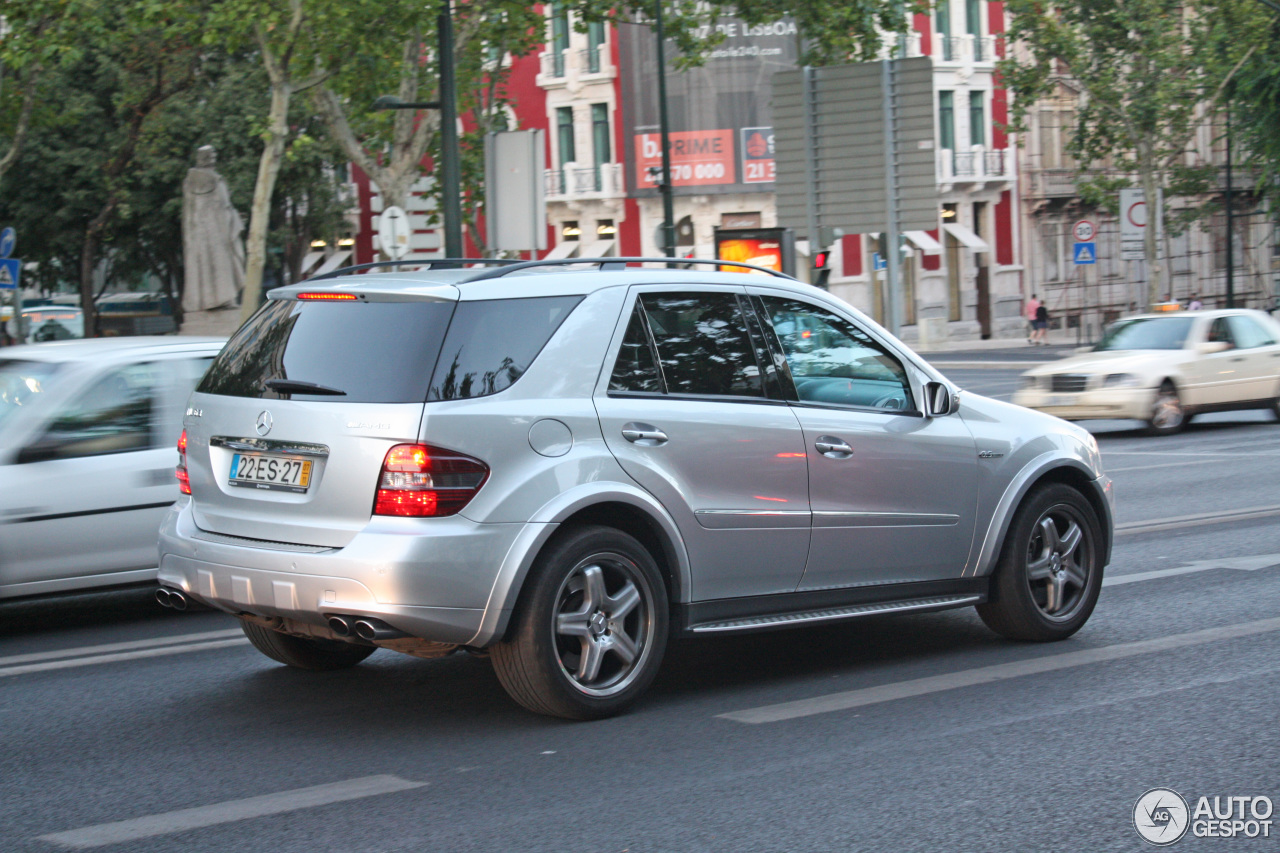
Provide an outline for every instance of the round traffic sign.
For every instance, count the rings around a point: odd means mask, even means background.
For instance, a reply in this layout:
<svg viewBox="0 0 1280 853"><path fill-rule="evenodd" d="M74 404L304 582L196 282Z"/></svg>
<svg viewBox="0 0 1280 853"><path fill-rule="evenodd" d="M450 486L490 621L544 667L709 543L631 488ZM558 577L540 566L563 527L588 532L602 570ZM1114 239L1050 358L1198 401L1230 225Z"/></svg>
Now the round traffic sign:
<svg viewBox="0 0 1280 853"><path fill-rule="evenodd" d="M1092 222L1085 220L1081 220L1075 223L1073 230L1074 237L1076 242L1088 242L1092 241L1096 233L1096 229Z"/></svg>
<svg viewBox="0 0 1280 853"><path fill-rule="evenodd" d="M5 227L0 233L0 258L8 258L13 251L16 240L16 230L12 227Z"/></svg>

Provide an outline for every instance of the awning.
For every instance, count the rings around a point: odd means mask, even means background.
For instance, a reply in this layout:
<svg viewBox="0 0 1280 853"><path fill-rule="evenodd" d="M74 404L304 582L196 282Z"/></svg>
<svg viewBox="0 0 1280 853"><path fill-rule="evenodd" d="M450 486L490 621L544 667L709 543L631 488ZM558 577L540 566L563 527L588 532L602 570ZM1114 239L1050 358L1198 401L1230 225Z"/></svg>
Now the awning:
<svg viewBox="0 0 1280 853"><path fill-rule="evenodd" d="M611 239L606 239L602 240L597 240L584 246L579 253L577 257L584 258L594 258L609 257L614 255L614 250L615 240Z"/></svg>
<svg viewBox="0 0 1280 853"><path fill-rule="evenodd" d="M907 241L911 243L921 250L926 255L939 255L942 251L942 246L932 237L925 231L905 231L903 234Z"/></svg>
<svg viewBox="0 0 1280 853"><path fill-rule="evenodd" d="M962 225L951 223L943 223L943 229L954 237L965 247L977 252L990 252L989 244L973 232Z"/></svg>
<svg viewBox="0 0 1280 853"><path fill-rule="evenodd" d="M575 256L581 246L580 241L565 241L560 243L554 247L546 254L542 260L560 260Z"/></svg>
<svg viewBox="0 0 1280 853"><path fill-rule="evenodd" d="M312 251L305 255L300 268L300 274L306 276L312 268L323 259L324 255L323 251Z"/></svg>
<svg viewBox="0 0 1280 853"><path fill-rule="evenodd" d="M339 250L329 257L315 272L312 277L326 274L340 267L347 258L352 254L350 250Z"/></svg>

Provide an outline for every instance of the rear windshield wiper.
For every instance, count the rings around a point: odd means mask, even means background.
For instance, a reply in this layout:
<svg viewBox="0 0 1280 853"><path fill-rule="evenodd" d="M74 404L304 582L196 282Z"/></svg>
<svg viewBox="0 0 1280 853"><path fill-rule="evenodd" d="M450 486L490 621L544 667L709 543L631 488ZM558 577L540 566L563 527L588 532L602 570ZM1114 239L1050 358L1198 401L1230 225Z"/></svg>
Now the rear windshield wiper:
<svg viewBox="0 0 1280 853"><path fill-rule="evenodd" d="M317 395L346 396L346 392L335 388L308 382L288 379L270 379L265 381L264 385L271 390L282 393L291 393Z"/></svg>

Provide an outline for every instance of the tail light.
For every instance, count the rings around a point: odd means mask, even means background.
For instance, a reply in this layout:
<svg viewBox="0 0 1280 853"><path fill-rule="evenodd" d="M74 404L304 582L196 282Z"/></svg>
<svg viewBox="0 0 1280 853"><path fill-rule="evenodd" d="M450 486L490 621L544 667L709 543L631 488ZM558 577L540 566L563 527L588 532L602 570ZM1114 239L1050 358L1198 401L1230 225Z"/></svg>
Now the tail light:
<svg viewBox="0 0 1280 853"><path fill-rule="evenodd" d="M438 517L456 514L475 496L487 478L489 469L482 461L455 452L427 445L403 444L392 447L386 455L380 476L373 515L421 517Z"/></svg>
<svg viewBox="0 0 1280 853"><path fill-rule="evenodd" d="M179 462L175 470L175 474L178 481L181 493L185 495L191 495L192 492L190 487L186 453L187 447L187 435L185 429L181 433L177 447L179 454Z"/></svg>

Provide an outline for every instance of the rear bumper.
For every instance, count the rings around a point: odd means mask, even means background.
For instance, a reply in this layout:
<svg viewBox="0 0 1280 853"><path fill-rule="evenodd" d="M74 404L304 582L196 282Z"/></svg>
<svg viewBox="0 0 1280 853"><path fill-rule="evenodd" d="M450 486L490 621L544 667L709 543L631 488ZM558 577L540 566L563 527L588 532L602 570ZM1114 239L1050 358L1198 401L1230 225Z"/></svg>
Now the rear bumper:
<svg viewBox="0 0 1280 853"><path fill-rule="evenodd" d="M410 635L439 643L476 644L493 588L505 561L513 557L512 548L526 524L480 524L457 516L439 519L375 519L345 547L323 550L209 534L195 527L189 501L180 501L166 516L160 530L159 583L181 590L200 601L230 613L284 617L323 627L329 615L373 616Z"/></svg>

